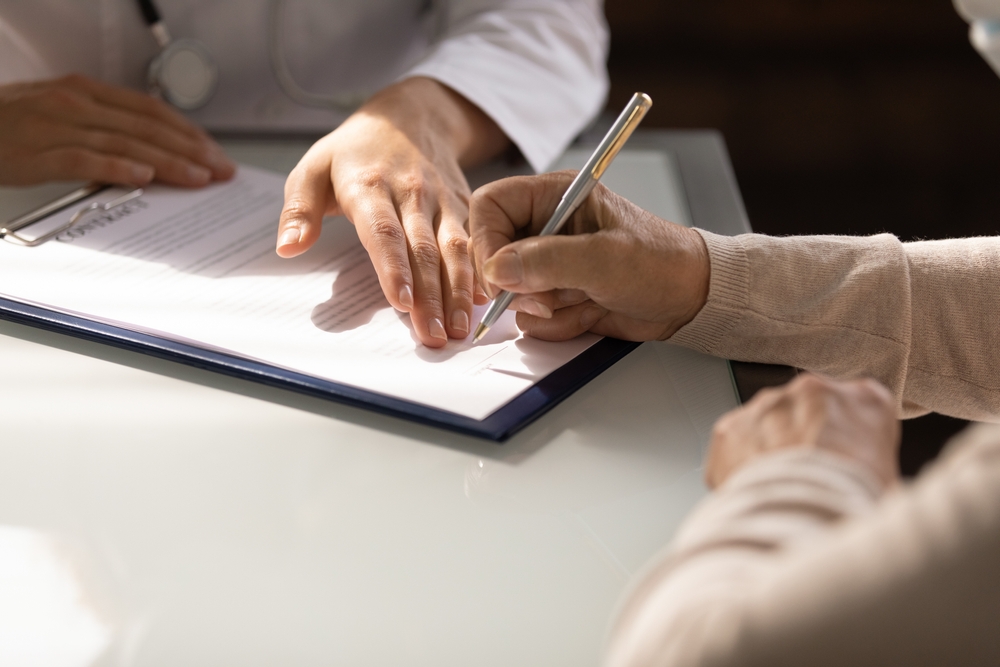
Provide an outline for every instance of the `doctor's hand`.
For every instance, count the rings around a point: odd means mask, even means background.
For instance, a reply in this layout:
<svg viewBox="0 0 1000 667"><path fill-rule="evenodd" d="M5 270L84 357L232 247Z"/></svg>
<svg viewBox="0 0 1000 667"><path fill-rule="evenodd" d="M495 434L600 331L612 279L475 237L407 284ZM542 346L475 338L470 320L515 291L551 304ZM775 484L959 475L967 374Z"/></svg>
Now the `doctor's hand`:
<svg viewBox="0 0 1000 667"><path fill-rule="evenodd" d="M160 101L145 94L107 84L79 75L71 75L60 79L0 85L0 184L21 186L53 181L83 180L140 186L154 180L180 186L202 186L213 180L229 179L236 169L217 144L205 133Z"/></svg>
<svg viewBox="0 0 1000 667"><path fill-rule="evenodd" d="M757 458L782 449L807 447L832 452L860 464L875 474L886 488L899 481L898 454L900 439L900 427L892 394L878 382L868 379L840 382L804 373L783 387L763 390L745 405L722 416L714 427L706 464L706 482L714 489L739 469Z"/></svg>
<svg viewBox="0 0 1000 667"><path fill-rule="evenodd" d="M485 302L485 295L476 295L467 249L467 231L469 188L461 168L499 153L508 144L505 135L481 110L438 82L420 77L404 80L378 93L333 132L315 144L291 173L285 186L285 203L278 228L277 253L283 257L293 257L307 250L319 238L324 215L344 215L351 221L370 256L387 300L397 310L410 313L415 333L424 345L441 348L451 338L464 338L469 334L473 301Z"/></svg>
<svg viewBox="0 0 1000 667"><path fill-rule="evenodd" d="M699 233L655 217L599 184L565 226L561 234L544 237L535 236L548 220L576 172L559 172L537 176L515 177L488 184L474 192L470 212L471 235L470 250L478 278L491 297L502 289L520 294L513 302L519 328L528 335L547 340L567 340L587 331L633 341L664 340L694 318L708 299L710 268L707 250Z"/></svg>

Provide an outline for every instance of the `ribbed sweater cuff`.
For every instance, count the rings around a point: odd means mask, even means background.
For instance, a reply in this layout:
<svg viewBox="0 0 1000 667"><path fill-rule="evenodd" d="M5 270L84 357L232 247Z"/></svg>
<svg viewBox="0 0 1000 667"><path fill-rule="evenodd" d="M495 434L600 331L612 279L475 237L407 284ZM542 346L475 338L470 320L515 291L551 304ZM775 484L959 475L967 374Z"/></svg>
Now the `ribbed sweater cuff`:
<svg viewBox="0 0 1000 667"><path fill-rule="evenodd" d="M698 228L694 230L701 235L708 249L711 273L709 295L705 305L692 321L677 331L668 341L705 353L712 353L725 335L733 329L746 311L749 291L749 263L740 237L722 236Z"/></svg>

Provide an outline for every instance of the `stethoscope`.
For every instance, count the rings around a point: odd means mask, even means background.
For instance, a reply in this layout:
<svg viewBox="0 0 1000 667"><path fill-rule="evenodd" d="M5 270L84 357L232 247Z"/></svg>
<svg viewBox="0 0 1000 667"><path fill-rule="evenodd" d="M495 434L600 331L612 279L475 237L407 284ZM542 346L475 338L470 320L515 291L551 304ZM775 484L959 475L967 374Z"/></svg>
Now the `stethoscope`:
<svg viewBox="0 0 1000 667"><path fill-rule="evenodd" d="M143 17L160 47L160 52L149 64L147 84L150 93L161 97L179 109L190 111L203 107L212 97L217 87L219 76L218 68L208 49L194 39L172 39L153 0L137 0ZM284 0L270 0L268 20L268 48L270 63L276 79L283 92L300 105L344 111L352 111L368 97L369 93L354 93L342 95L322 95L303 90L294 79L284 57L281 39Z"/></svg>

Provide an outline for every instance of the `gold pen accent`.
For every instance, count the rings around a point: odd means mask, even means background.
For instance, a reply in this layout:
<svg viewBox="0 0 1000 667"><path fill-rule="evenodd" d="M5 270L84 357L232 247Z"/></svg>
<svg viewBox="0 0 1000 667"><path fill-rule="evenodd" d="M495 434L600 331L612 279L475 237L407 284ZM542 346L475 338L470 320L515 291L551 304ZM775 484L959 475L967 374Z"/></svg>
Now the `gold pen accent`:
<svg viewBox="0 0 1000 667"><path fill-rule="evenodd" d="M638 93L641 97L640 104L633 109L626 122L617 133L608 149L601 157L591 172L594 179L599 180L630 137L652 105L652 100L645 93Z"/></svg>

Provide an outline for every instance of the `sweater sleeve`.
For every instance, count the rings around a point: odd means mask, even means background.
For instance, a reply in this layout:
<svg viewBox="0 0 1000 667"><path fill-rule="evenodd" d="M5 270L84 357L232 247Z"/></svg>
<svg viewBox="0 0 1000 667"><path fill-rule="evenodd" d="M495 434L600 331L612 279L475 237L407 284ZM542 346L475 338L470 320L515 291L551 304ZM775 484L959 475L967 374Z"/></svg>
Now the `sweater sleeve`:
<svg viewBox="0 0 1000 667"><path fill-rule="evenodd" d="M1000 348L1000 237L905 243L888 234L869 237L806 236L781 238L753 235L726 237L699 230L708 246L711 264L711 282L708 303L695 318L669 340L710 354L738 360L786 364L838 378L873 377L887 386L895 394L901 417L917 416L931 410L964 418L987 421L1000 419L1000 370L995 351Z"/></svg>
<svg viewBox="0 0 1000 667"><path fill-rule="evenodd" d="M672 547L641 577L624 604L612 632L607 661L609 667L669 666L875 666L899 664L1000 664L1000 637L994 629L1000 610L1000 468L1000 427L989 425L965 433L940 462L912 486L882 495L878 481L861 465L836 455L804 447L761 457L738 472L687 519Z"/></svg>
<svg viewBox="0 0 1000 667"><path fill-rule="evenodd" d="M514 143L536 171L544 171L600 110L609 86L605 64L609 37L600 0L451 0L446 6L444 33L433 50L405 75L432 77L454 89L489 115Z"/></svg>

